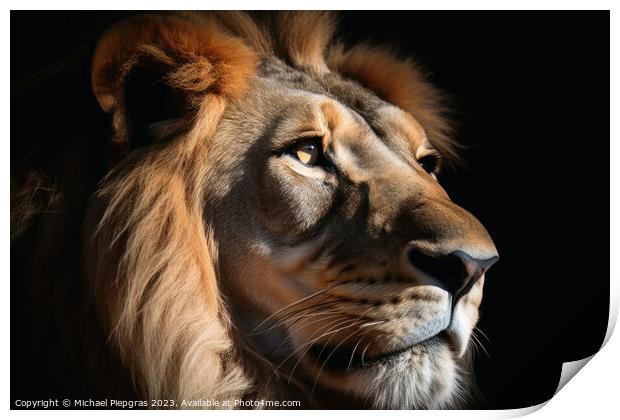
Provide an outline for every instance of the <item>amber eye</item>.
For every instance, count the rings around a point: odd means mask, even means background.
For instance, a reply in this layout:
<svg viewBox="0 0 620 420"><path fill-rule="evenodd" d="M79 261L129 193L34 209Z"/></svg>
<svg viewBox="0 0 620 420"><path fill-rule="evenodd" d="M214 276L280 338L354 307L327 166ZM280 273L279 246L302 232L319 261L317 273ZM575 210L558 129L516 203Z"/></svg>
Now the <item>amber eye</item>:
<svg viewBox="0 0 620 420"><path fill-rule="evenodd" d="M302 163L308 166L314 166L320 160L321 152L321 144L320 139L313 139L311 140L305 140L298 143L291 148L291 154L296 158Z"/></svg>
<svg viewBox="0 0 620 420"><path fill-rule="evenodd" d="M437 172L439 165L439 157L436 155L428 155L419 159L418 162L420 165L427 173L432 174L436 172Z"/></svg>

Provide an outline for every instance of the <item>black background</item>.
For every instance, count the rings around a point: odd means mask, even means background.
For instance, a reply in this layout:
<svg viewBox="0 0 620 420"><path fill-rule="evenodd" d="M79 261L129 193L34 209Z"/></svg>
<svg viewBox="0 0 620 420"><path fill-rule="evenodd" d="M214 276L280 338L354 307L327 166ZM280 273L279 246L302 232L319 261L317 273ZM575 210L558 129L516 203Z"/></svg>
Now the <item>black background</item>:
<svg viewBox="0 0 620 420"><path fill-rule="evenodd" d="M519 408L549 400L557 386L562 362L584 358L599 350L606 330L609 304L609 33L609 12L349 12L341 14L341 37L350 41L366 39L395 46L403 55L413 55L431 72L431 79L450 96L458 140L468 147L462 152L467 165L442 180L453 200L475 214L491 233L502 258L487 276L479 326L489 339L481 338L489 356L480 351L475 359L477 380L491 408ZM133 12L11 12L11 83L31 72L91 45L103 28ZM13 371L20 362L21 348L11 347ZM19 149L18 139L11 138L11 149ZM13 319L12 329L19 328L18 320ZM12 115L13 124L21 118Z"/></svg>

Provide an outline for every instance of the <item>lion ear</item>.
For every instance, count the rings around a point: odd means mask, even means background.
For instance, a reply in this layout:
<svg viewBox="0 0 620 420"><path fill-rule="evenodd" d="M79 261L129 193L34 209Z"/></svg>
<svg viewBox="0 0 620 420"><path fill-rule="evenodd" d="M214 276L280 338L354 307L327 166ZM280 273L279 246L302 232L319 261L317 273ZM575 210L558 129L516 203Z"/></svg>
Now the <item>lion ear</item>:
<svg viewBox="0 0 620 420"><path fill-rule="evenodd" d="M330 69L348 78L354 79L386 101L399 107L415 117L425 129L432 144L441 151L443 156L454 160L459 159L456 152L457 147L452 138L452 126L446 116L448 111L445 105L445 99L441 92L432 85L423 71L412 59L402 59L389 49L381 47L361 44L346 50L343 44L334 44L328 53L327 59Z"/></svg>
<svg viewBox="0 0 620 420"><path fill-rule="evenodd" d="M96 47L91 70L91 80L93 93L103 111L111 115L115 141L131 148L139 147L154 140L154 134L162 122L168 122L167 127L183 127L207 95L216 95L226 100L239 95L245 90L248 80L253 73L256 61L254 53L239 39L226 34L217 26L216 22L204 18L176 15L143 15L121 22L104 34Z"/></svg>

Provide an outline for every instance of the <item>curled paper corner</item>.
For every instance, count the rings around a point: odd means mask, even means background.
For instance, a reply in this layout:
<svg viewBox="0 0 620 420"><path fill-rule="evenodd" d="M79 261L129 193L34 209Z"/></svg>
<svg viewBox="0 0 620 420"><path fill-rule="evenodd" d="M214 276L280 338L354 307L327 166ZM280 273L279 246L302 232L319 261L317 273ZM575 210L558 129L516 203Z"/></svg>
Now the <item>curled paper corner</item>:
<svg viewBox="0 0 620 420"><path fill-rule="evenodd" d="M618 308L619 304L620 294L618 290L614 290L613 281L610 288L610 302L609 315L606 334L602 344L601 349L606 345L614 331L618 316Z"/></svg>
<svg viewBox="0 0 620 420"><path fill-rule="evenodd" d="M582 369L590 360L594 355L578 360L563 363L559 382L553 396L554 396ZM499 414L496 418L514 418L526 416L535 412L543 408L553 397L550 398L550 399L532 406L515 409L501 410Z"/></svg>
<svg viewBox="0 0 620 420"><path fill-rule="evenodd" d="M499 418L504 419L509 419L521 417L526 416L537 411L546 405L550 401L548 400L541 403L527 407L520 408L514 409L510 409L496 410L489 412L489 418L493 418L495 419Z"/></svg>
<svg viewBox="0 0 620 420"><path fill-rule="evenodd" d="M606 334L599 350L593 354L582 359L563 363L559 382L554 394L554 396L590 361L608 342L615 328L618 311L618 301L611 299L610 301L609 316L607 326Z"/></svg>
<svg viewBox="0 0 620 420"><path fill-rule="evenodd" d="M584 366L595 356L596 352L595 354L579 360L567 362L563 363L560 377L557 388L554 393L554 397Z"/></svg>
<svg viewBox="0 0 620 420"><path fill-rule="evenodd" d="M614 332L617 319L618 309L618 298L615 294L612 286L608 321L606 334L600 348L593 354L582 359L563 363L559 381L553 396L557 395L560 390L606 345ZM535 412L541 409L550 402L553 397L548 400L533 406L520 408L495 411L495 418L515 418L525 416Z"/></svg>

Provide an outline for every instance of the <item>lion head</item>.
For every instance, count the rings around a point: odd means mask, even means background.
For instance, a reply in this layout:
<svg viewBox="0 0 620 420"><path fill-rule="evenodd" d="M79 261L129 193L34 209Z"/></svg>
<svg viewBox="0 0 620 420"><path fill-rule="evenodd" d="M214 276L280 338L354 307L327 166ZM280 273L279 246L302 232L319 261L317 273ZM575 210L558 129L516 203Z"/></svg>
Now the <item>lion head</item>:
<svg viewBox="0 0 620 420"><path fill-rule="evenodd" d="M305 407L334 405L381 408L441 408L458 406L466 394L467 366L462 360L478 317L485 273L498 257L490 235L475 217L452 202L435 177L441 166L456 155L439 96L412 61L400 59L386 49L361 45L349 48L333 41L334 21L327 13L246 14L242 13L183 13L139 16L117 24L100 39L93 55L91 77L93 94L109 121L103 138L105 174L88 198L81 233L80 280L106 344L132 376L137 394L151 398L231 400L261 398L302 400Z"/></svg>

